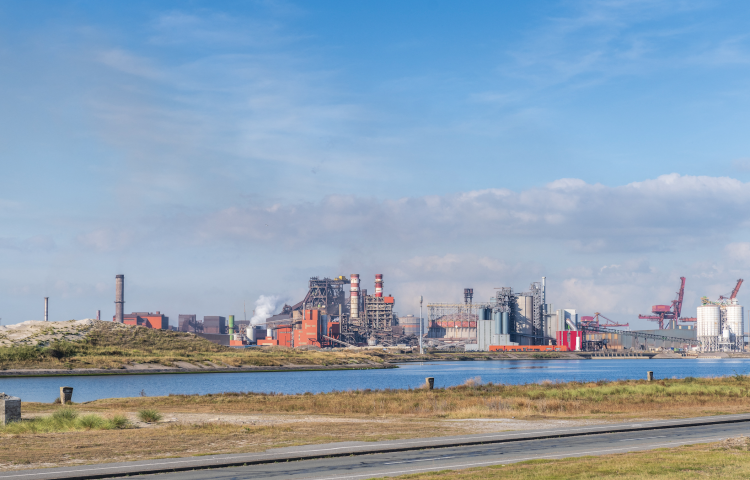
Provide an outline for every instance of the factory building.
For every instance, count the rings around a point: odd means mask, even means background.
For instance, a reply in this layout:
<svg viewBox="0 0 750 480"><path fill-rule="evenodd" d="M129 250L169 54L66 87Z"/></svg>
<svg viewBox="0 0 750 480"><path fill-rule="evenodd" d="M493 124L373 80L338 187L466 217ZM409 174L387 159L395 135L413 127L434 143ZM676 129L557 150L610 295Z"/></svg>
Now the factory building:
<svg viewBox="0 0 750 480"><path fill-rule="evenodd" d="M265 323L275 329L275 324L282 325L290 324L293 331L291 345L296 346L314 345L326 347L374 344L391 345L398 341L399 335L394 336L393 328L397 325L394 296L384 295L384 282L382 273L375 275L375 293L369 296L366 289L361 288L359 274L351 274L348 278L344 276L333 278L312 277L309 281L309 290L304 299L294 305L285 307L281 314L269 318Z"/></svg>
<svg viewBox="0 0 750 480"><path fill-rule="evenodd" d="M178 331L184 332L188 332L197 333L198 331L202 331L202 323L197 322L197 316L194 314L179 314L178 319Z"/></svg>
<svg viewBox="0 0 750 480"><path fill-rule="evenodd" d="M457 346L463 345L466 350L488 351L491 345L521 346L548 345L557 344L559 331L577 330L578 317L575 310L566 309L554 311L552 305L546 303L546 277L540 282L533 282L527 292L514 292L512 288L505 287L498 289L495 296L485 303L473 303L473 289L464 289L464 304L428 304L428 339L433 342Z"/></svg>
<svg viewBox="0 0 750 480"><path fill-rule="evenodd" d="M226 321L226 317L220 316L204 316L203 321L203 333L208 334L228 334L227 324Z"/></svg>
<svg viewBox="0 0 750 480"><path fill-rule="evenodd" d="M147 328L169 330L169 318L158 311L154 313L146 312L136 312L129 314L122 314L122 323L133 326L142 326ZM117 322L117 314L113 318L113 322Z"/></svg>

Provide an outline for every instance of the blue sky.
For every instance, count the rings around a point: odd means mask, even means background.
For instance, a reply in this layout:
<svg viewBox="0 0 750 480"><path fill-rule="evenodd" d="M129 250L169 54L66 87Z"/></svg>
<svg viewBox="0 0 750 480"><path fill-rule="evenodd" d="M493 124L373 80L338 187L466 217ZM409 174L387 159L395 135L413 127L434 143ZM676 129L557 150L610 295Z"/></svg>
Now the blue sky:
<svg viewBox="0 0 750 480"><path fill-rule="evenodd" d="M50 296L55 320L113 314L113 275L126 273L128 310L161 310L176 319L177 313L238 314L262 294L295 301L304 293L307 277L361 273L365 287L374 273L384 273L387 292L396 295L400 314L414 313L418 294L430 301L454 301L471 285L482 299L502 285L522 289L546 274L552 303L625 321L673 297L680 275L688 277L687 309L696 307L700 296L726 294L750 263L748 232L750 193L750 107L750 36L746 32L750 6L745 2L549 1L545 2L278 2L0 2L0 205L0 316L4 324L41 317L41 297Z"/></svg>

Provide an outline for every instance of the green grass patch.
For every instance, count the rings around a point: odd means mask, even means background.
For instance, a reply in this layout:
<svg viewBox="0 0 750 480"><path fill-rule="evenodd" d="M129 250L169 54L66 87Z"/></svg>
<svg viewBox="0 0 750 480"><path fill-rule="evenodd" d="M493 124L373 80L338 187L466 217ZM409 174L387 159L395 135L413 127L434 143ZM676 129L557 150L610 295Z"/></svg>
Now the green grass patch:
<svg viewBox="0 0 750 480"><path fill-rule="evenodd" d="M107 430L128 428L130 424L126 417L117 414L109 419L96 414L80 415L75 409L67 408L62 408L47 416L42 416L10 423L0 428L0 434L48 433L87 430Z"/></svg>

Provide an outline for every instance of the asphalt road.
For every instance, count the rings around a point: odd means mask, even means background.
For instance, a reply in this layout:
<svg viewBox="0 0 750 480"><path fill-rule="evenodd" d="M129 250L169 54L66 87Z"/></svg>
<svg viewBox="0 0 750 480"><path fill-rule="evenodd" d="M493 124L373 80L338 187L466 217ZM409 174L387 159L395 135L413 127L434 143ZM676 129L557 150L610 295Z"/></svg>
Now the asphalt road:
<svg viewBox="0 0 750 480"><path fill-rule="evenodd" d="M0 480L62 480L104 478L138 475L156 480L226 480L258 478L339 480L391 476L445 469L458 469L539 459L554 459L587 455L600 455L716 441L731 437L750 434L750 414L742 414L674 420L662 420L637 423L615 424L517 432L507 432L376 442L350 442L321 445L309 445L274 449L263 452L213 455L181 458L171 458L115 463L0 472Z"/></svg>
<svg viewBox="0 0 750 480"><path fill-rule="evenodd" d="M366 479L374 477L394 476L445 469L458 469L510 463L536 459L554 459L590 455L601 455L717 441L727 438L750 434L750 422L733 424L714 425L663 430L653 430L514 442L509 443L442 448L300 461L144 476L156 480L226 480L260 478L269 479L308 479L329 480Z"/></svg>

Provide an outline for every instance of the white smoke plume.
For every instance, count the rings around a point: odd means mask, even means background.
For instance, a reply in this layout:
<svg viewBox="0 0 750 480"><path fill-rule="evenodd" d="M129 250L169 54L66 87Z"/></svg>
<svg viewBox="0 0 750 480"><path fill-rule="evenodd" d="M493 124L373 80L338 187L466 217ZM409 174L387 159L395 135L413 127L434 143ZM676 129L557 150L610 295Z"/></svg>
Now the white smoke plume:
<svg viewBox="0 0 750 480"><path fill-rule="evenodd" d="M277 310L283 303L282 297L274 295L266 296L268 295L261 295L255 302L254 316L251 319L251 324L256 325L265 323L266 319L275 314Z"/></svg>

